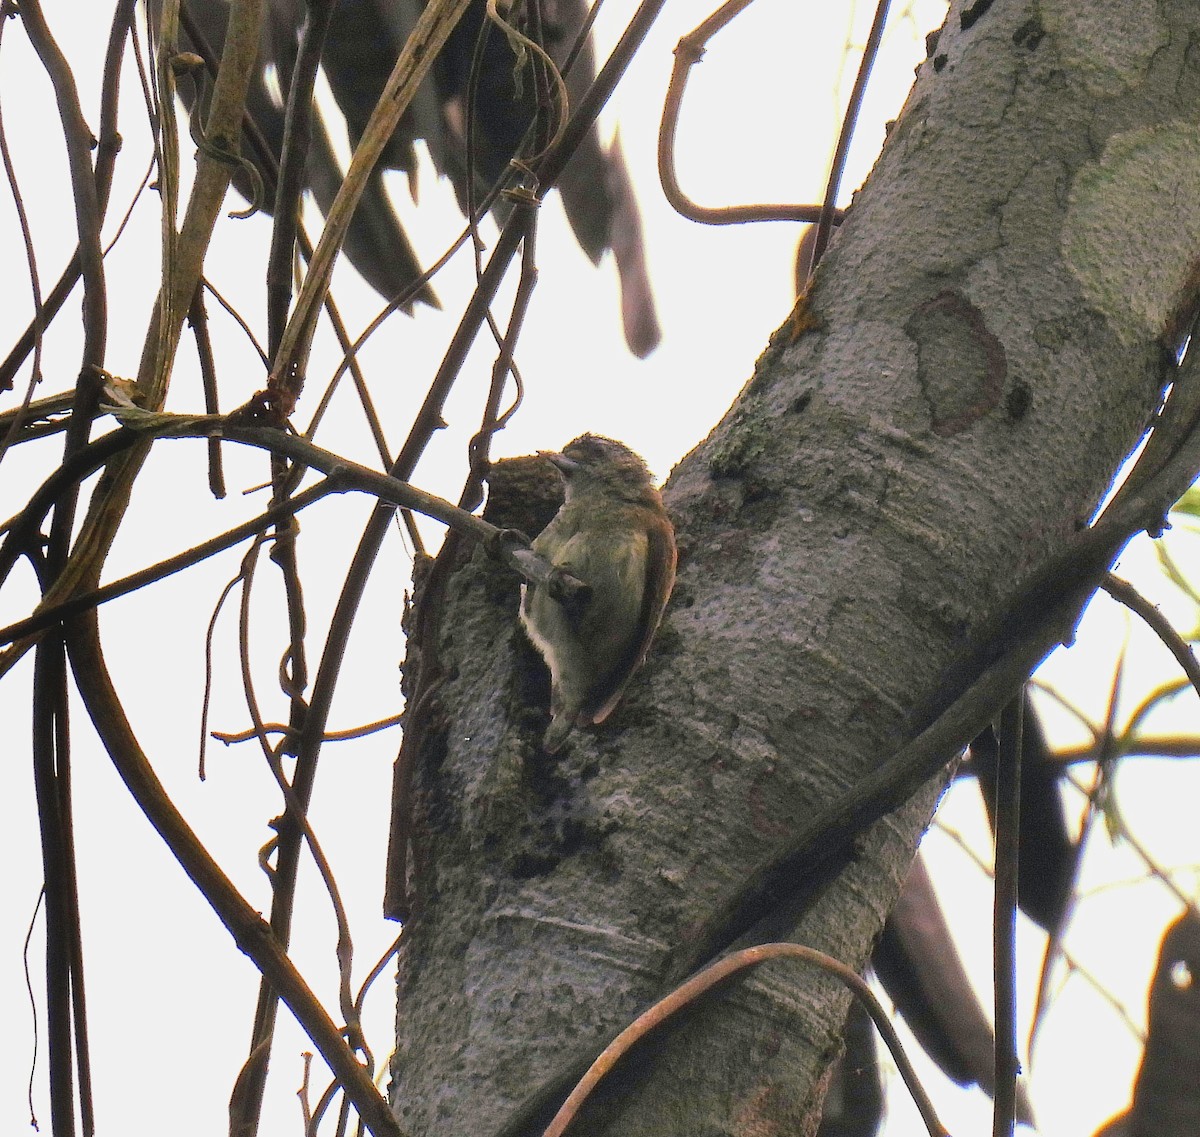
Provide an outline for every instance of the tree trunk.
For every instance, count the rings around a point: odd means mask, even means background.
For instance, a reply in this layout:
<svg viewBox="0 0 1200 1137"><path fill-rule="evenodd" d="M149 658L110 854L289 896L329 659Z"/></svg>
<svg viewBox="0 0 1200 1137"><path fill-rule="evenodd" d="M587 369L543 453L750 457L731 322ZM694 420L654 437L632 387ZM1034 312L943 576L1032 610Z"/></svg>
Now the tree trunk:
<svg viewBox="0 0 1200 1137"><path fill-rule="evenodd" d="M1195 298L1194 251L1200 248L1200 71L1190 45L1200 34L1200 7L1188 2L1107 6L977 1L953 9L870 178L832 244L809 300L774 337L730 413L675 470L665 492L681 543L679 582L657 643L622 705L602 728L578 732L556 760L538 753L546 717L544 680L516 622L517 584L478 552L450 578L433 653L444 677L415 758L415 907L401 960L393 1104L410 1134L494 1134L533 1088L612 1036L660 990L672 952L762 858L913 734L912 708L927 706L967 636L1088 519L1150 418L1170 372L1164 345ZM836 1047L847 996L832 979L777 962L716 994L648 1044L571 1132L646 1135L808 1131L819 1111L821 1074ZM861 967L903 879L939 789L932 786L862 836L837 880L806 898L790 936ZM494 486L495 510L514 497Z"/></svg>

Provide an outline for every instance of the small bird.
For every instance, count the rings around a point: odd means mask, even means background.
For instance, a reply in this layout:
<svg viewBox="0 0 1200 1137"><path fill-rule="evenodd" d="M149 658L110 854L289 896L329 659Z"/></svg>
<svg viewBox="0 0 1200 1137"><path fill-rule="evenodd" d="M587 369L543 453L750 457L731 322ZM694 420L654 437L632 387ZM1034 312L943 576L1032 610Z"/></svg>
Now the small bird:
<svg viewBox="0 0 1200 1137"><path fill-rule="evenodd" d="M575 726L602 722L613 711L630 679L645 658L673 588L677 558L674 531L643 459L618 441L586 433L558 452L540 452L561 472L565 485L565 502L531 547L556 567L586 583L590 589L577 600L555 598L551 585L524 586L520 616L529 638L542 655L550 671L552 721L542 741L547 754L557 753Z"/></svg>

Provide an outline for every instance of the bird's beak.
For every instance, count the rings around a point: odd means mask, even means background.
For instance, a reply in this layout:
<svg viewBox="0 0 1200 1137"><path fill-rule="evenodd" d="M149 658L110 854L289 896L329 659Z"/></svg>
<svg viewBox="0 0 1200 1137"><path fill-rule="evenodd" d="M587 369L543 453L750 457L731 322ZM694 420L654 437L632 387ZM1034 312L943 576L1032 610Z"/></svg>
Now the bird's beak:
<svg viewBox="0 0 1200 1137"><path fill-rule="evenodd" d="M560 452L544 451L538 451L539 456L543 458L555 466L564 477L569 476L579 468L579 463Z"/></svg>

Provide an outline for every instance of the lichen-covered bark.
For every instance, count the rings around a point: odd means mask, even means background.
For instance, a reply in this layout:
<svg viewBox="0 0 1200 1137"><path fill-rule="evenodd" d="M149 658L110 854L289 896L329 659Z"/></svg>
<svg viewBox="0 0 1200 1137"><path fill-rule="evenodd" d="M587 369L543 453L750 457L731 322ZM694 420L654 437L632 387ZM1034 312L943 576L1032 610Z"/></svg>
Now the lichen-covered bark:
<svg viewBox="0 0 1200 1137"><path fill-rule="evenodd" d="M417 772L418 906L402 956L393 1102L411 1134L492 1133L515 1104L577 1049L617 1031L657 989L671 948L785 836L906 739L907 712L926 703L966 636L1092 513L1121 461L1143 432L1165 380L1164 343L1194 298L1200 231L1200 70L1195 50L1200 8L1189 2L1112 7L978 1L953 10L872 175L825 259L804 315L779 330L726 419L674 472L666 491L682 550L677 590L649 662L608 724L576 735L557 761L539 755L538 667L516 624L516 586L478 554L452 578L441 630L443 732L423 750ZM776 965L715 998L650 1047L578 1133L666 1134L803 1132L819 1100L819 1077L844 1013L844 995L823 976ZM809 906L794 936L857 965L863 962L904 875L935 795L935 787L864 835L851 866Z"/></svg>

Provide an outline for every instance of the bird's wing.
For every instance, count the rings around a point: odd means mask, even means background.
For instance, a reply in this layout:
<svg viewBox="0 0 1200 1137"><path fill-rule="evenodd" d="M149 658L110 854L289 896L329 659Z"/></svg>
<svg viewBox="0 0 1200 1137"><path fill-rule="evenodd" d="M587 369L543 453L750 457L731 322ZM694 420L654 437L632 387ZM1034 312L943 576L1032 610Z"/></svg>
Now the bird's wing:
<svg viewBox="0 0 1200 1137"><path fill-rule="evenodd" d="M596 709L587 711L593 723L603 722L619 702L630 679L644 660L658 628L674 584L676 563L676 550L673 535L668 523L650 527L647 531L646 577L638 635L630 644L628 651L610 673L604 683L598 685L593 703Z"/></svg>

